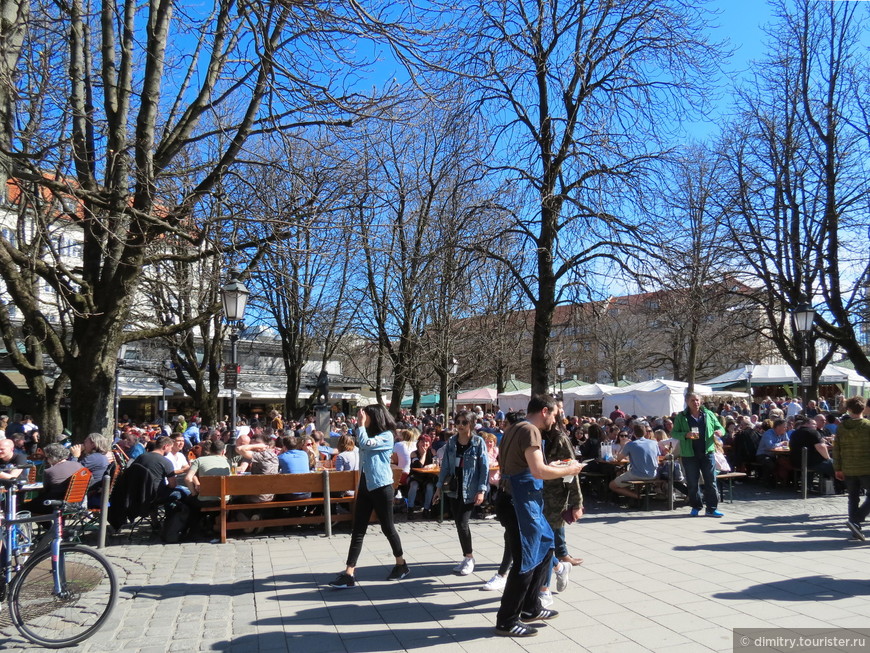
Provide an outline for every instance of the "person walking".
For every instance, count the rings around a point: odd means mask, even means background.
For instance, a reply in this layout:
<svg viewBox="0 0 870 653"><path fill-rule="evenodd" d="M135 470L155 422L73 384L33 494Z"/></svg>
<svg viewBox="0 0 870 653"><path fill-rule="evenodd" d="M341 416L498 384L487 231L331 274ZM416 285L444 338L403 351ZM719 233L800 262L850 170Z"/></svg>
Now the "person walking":
<svg viewBox="0 0 870 653"><path fill-rule="evenodd" d="M691 507L690 516L698 516L702 508L706 505L705 516L721 518L724 514L718 510L718 491L715 474L715 437L723 435L718 417L710 410L702 406L700 396L696 393L688 393L686 397L687 408L676 415L671 435L678 443L688 491L688 501ZM699 484L702 474L704 481L703 502Z"/></svg>
<svg viewBox="0 0 870 653"><path fill-rule="evenodd" d="M476 419L475 414L471 411L463 411L456 418L457 434L449 439L446 445L433 501L437 503L440 499L444 482L452 475L455 480L455 490L445 491L451 501L451 508L458 534L463 557L453 569L454 573L463 576L471 575L475 565L469 519L475 507L483 504L488 488L489 465L486 444L482 437L474 433L473 429Z"/></svg>
<svg viewBox="0 0 870 653"><path fill-rule="evenodd" d="M563 465L546 464L543 456L541 430L551 429L556 419L556 399L545 395L533 395L529 401L526 419L511 426L505 434L500 447L500 467L511 496L499 499L499 517L505 527L514 562L508 575L496 621L495 635L511 637L529 637L537 634L537 630L527 623L555 618L559 612L542 607L538 590L544 585L550 568L554 545L553 532L544 514L543 481L577 475L581 468L575 459ZM513 510L505 509L512 501Z"/></svg>
<svg viewBox="0 0 870 653"><path fill-rule="evenodd" d="M355 570L372 510L376 513L382 531L389 541L395 560L395 565L386 580L400 580L410 573L404 557L401 541L394 524L393 513L394 494L392 469L390 463L396 425L392 417L383 406L377 404L362 408L357 415L361 475L353 514L351 541L347 558L345 571L339 574L329 585L337 590L355 587Z"/></svg>
<svg viewBox="0 0 870 653"><path fill-rule="evenodd" d="M844 482L848 496L848 517L847 526L852 533L853 539L865 541L866 537L862 530L862 524L870 512L870 420L862 417L865 407L865 400L861 397L856 396L846 400L846 408L849 418L842 421L838 428L833 447L833 464L836 479ZM864 501L859 505L861 489L865 491Z"/></svg>

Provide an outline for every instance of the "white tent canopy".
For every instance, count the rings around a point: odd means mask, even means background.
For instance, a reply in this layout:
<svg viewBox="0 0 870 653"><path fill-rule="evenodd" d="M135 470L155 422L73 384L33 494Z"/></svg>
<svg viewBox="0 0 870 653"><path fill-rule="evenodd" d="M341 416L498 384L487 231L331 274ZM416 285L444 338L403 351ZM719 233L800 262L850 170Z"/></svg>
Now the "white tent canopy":
<svg viewBox="0 0 870 653"><path fill-rule="evenodd" d="M731 385L746 384L751 373L751 381L753 385L772 385L795 384L800 382L790 366L783 364L775 365L749 365L734 369L707 381L707 385L715 387L722 387ZM836 383L854 387L869 385L870 382L854 370L830 364L825 367L820 376L820 382L826 384Z"/></svg>
<svg viewBox="0 0 870 653"><path fill-rule="evenodd" d="M486 386L479 388L459 393L456 399L457 402L463 404L491 404L496 402L497 397L497 393L494 386Z"/></svg>
<svg viewBox="0 0 870 653"><path fill-rule="evenodd" d="M608 415L618 406L625 414L643 416L661 416L668 415L681 410L685 407L685 394L689 383L678 381L656 379L615 389L607 393L602 400L602 411L604 415ZM695 384L694 391L703 396L717 394L714 389L706 385Z"/></svg>
<svg viewBox="0 0 870 653"><path fill-rule="evenodd" d="M531 389L524 389L503 393L498 395L498 405L500 410L506 413L521 410L526 410L531 394Z"/></svg>

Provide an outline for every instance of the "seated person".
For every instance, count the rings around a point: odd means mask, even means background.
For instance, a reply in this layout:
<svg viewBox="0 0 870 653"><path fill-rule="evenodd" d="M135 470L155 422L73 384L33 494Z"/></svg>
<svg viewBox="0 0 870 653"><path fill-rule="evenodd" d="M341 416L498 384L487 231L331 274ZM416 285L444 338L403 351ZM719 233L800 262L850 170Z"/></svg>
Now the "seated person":
<svg viewBox="0 0 870 653"><path fill-rule="evenodd" d="M110 452L112 443L110 437L95 432L87 436L82 444L73 445L69 448L70 454L70 460L77 461L83 466L91 471L92 475L88 492L88 506L92 508L99 507L103 484L102 479L112 461Z"/></svg>
<svg viewBox="0 0 870 653"><path fill-rule="evenodd" d="M658 467L659 445L655 440L641 438L624 445L617 456L618 461L629 460L629 470L610 482L610 489L614 492L621 495L636 499L640 498L639 492L630 489L630 481L647 481L656 479Z"/></svg>
<svg viewBox="0 0 870 653"><path fill-rule="evenodd" d="M44 451L47 468L44 473L43 480L43 488L36 497L22 504L20 509L35 514L48 514L52 512L53 508L43 505L46 500L64 500L70 477L83 467L80 463L69 459L70 451L60 443L53 443L45 446Z"/></svg>
<svg viewBox="0 0 870 653"><path fill-rule="evenodd" d="M785 420L781 418L777 418L772 421L772 426L765 431L762 435L756 451L756 462L762 464L762 474L772 482L775 482L776 457L773 450L784 443L788 443L787 434L787 424Z"/></svg>
<svg viewBox="0 0 870 653"><path fill-rule="evenodd" d="M311 434L316 444L316 447L322 460L331 460L333 456L338 452L331 447L327 441L323 432L316 430Z"/></svg>
<svg viewBox="0 0 870 653"><path fill-rule="evenodd" d="M26 455L22 452L16 451L13 440L9 438L0 440L0 468L9 465L20 466L27 465L28 461ZM12 469L7 471L0 471L0 481L8 481L16 478L26 470L20 469Z"/></svg>
<svg viewBox="0 0 870 653"><path fill-rule="evenodd" d="M200 443L201 449L201 456L192 461L184 479L186 486L190 492L189 497L185 500L190 510L189 523L193 525L198 524L200 512L203 506L214 505L220 502L220 496L200 495L200 478L207 476L230 476L230 463L224 455L225 445L220 439L215 441L205 440Z"/></svg>
<svg viewBox="0 0 870 653"><path fill-rule="evenodd" d="M335 460L335 471L357 471L359 468L359 451L356 447L353 437L346 433L340 436L338 443L338 454Z"/></svg>
<svg viewBox="0 0 870 653"><path fill-rule="evenodd" d="M251 436L251 444L236 445L236 451L241 457L243 461L249 462L249 468L251 475L264 474L277 474L279 470L277 455L271 446L270 438L261 434ZM274 500L274 493L240 497L242 503L264 503Z"/></svg>
<svg viewBox="0 0 870 653"><path fill-rule="evenodd" d="M173 466L178 487L185 487L184 479L186 474L190 467L190 464L187 457L183 452L186 443L183 435L177 433L172 436L173 446L165 456Z"/></svg>
<svg viewBox="0 0 870 653"><path fill-rule="evenodd" d="M828 478L834 478L833 460L824 439L823 433L816 428L816 422L799 416L796 420L796 428L790 439L790 451L789 456L792 467L797 470L801 470L802 456L802 449L807 448L807 470L819 473ZM840 483L835 481L838 491Z"/></svg>
<svg viewBox="0 0 870 653"><path fill-rule="evenodd" d="M429 436L423 435L417 441L415 451L411 452L410 467L410 478L408 494L408 506L412 511L415 507L417 495L421 487L425 490L422 508L424 516L430 512L438 476L434 474L425 474L415 473L415 470L428 469L436 469L435 456L431 449L432 440ZM494 435L488 434L494 443L496 439Z"/></svg>
<svg viewBox="0 0 870 653"><path fill-rule="evenodd" d="M278 439L279 452L277 457L278 461L278 472L283 474L306 473L310 473L310 459L308 453L299 449L299 444L297 438L293 436L284 436ZM311 492L302 492L298 493L292 493L278 496L278 500L292 500L307 499L312 497Z"/></svg>

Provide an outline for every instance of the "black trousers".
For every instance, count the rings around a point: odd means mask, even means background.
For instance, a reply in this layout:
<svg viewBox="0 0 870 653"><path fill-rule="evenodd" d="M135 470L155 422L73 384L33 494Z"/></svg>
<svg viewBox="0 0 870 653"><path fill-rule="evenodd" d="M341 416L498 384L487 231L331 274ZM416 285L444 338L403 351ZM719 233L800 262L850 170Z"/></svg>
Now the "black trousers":
<svg viewBox="0 0 870 653"><path fill-rule="evenodd" d="M473 553L472 541L472 537L469 523L470 517L475 507L473 503L467 504L457 497L451 500L451 507L463 555L464 557Z"/></svg>
<svg viewBox="0 0 870 653"><path fill-rule="evenodd" d="M357 492L352 528L351 543L347 559L346 565L352 567L356 566L362 547L372 510L376 513L382 531L389 541L394 557L400 557L404 554L400 539L395 527L393 516L394 491L391 484L370 490L366 488L366 477L362 474Z"/></svg>
<svg viewBox="0 0 870 653"><path fill-rule="evenodd" d="M511 503L513 499L502 492L499 501L498 516L505 529L506 544L514 562L509 571L496 620L496 627L503 629L512 628L519 620L521 612L538 613L541 608L539 597L540 587L545 586L552 562L553 549L551 549L539 565L524 574L520 573L522 553L519 527L512 503L507 510L504 502Z"/></svg>

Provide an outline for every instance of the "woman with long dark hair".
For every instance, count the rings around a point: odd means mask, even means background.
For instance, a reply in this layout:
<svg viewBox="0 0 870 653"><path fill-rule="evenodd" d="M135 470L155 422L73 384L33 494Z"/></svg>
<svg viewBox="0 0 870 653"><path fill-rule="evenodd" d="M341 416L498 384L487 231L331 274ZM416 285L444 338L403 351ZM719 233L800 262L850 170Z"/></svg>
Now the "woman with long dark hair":
<svg viewBox="0 0 870 653"><path fill-rule="evenodd" d="M395 421L382 405L372 405L361 409L357 416L358 436L361 476L355 504L351 540L345 571L340 574L328 585L337 589L355 587L355 570L372 510L376 513L382 531L390 543L396 563L386 580L400 580L410 573L403 555L402 545L393 521L393 504L394 500L393 475L390 458L394 443Z"/></svg>
<svg viewBox="0 0 870 653"><path fill-rule="evenodd" d="M455 488L445 491L451 500L451 510L454 517L463 557L452 571L456 574L464 576L472 573L475 564L469 520L474 507L482 504L488 490L489 465L485 440L474 432L476 417L473 411L463 411L456 418L457 434L448 439L433 501L437 503L440 499L441 489L446 479L452 475L455 479Z"/></svg>

